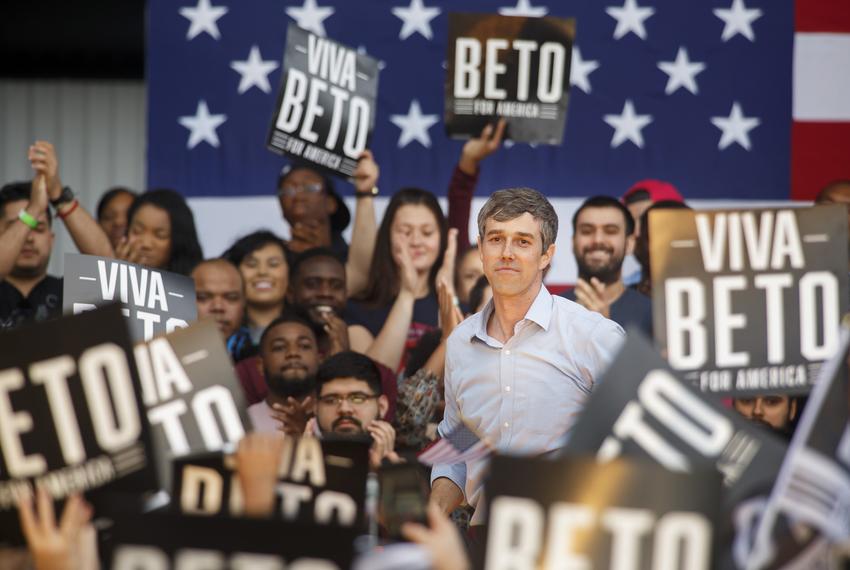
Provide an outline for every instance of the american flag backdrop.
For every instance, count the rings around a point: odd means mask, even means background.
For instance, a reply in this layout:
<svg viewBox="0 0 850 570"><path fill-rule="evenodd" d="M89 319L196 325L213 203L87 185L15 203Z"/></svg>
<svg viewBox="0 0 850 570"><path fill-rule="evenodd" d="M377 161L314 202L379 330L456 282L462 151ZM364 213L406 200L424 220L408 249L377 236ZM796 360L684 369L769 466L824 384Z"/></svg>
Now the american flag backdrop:
<svg viewBox="0 0 850 570"><path fill-rule="evenodd" d="M516 15L575 17L578 25L571 69L571 88L564 144L558 147L509 144L484 164L477 194L482 197L503 186L532 185L552 198L561 215L562 237L569 234L569 216L581 197L600 193L620 196L635 180L658 177L674 183L689 200L767 200L810 199L826 181L850 175L850 9L846 0L620 0L177 0L151 0L148 4L148 187L172 186L192 199L208 255L217 255L233 235L280 217L273 199L276 177L285 159L266 150L265 143L279 84L287 22L361 49L381 61L376 121L371 146L382 169L380 187L384 196L403 186L417 185L443 196L463 142L447 139L442 119L448 11L493 12ZM572 261L568 241L559 240L559 254L551 280L569 282ZM343 194L352 192L348 185L339 185Z"/></svg>

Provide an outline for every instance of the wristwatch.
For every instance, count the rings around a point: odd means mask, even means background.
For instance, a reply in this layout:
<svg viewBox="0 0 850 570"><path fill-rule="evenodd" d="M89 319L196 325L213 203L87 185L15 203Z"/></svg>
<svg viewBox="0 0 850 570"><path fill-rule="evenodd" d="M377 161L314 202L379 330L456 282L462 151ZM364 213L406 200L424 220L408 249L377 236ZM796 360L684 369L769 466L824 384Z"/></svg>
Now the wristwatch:
<svg viewBox="0 0 850 570"><path fill-rule="evenodd" d="M58 209L62 204L70 203L75 199L75 195L69 186L65 186L57 199L49 201L54 209Z"/></svg>
<svg viewBox="0 0 850 570"><path fill-rule="evenodd" d="M379 190L377 186L373 186L370 190L364 191L355 191L354 195L356 198L375 197L379 195Z"/></svg>

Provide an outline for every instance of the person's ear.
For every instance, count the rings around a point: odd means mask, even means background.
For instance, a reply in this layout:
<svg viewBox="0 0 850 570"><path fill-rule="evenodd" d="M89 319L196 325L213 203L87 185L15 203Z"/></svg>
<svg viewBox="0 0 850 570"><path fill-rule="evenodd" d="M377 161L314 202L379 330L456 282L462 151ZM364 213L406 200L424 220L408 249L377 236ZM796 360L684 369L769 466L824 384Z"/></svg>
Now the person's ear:
<svg viewBox="0 0 850 570"><path fill-rule="evenodd" d="M389 408L389 403L388 398L384 395L378 396L378 403L379 419L385 419L387 412Z"/></svg>
<svg viewBox="0 0 850 570"><path fill-rule="evenodd" d="M556 247L554 243L549 245L549 246L543 254L540 260L538 268L540 270L545 270L551 263L554 257Z"/></svg>
<svg viewBox="0 0 850 570"><path fill-rule="evenodd" d="M797 415L797 400L795 399L791 399L789 406L789 418L792 422L796 419Z"/></svg>

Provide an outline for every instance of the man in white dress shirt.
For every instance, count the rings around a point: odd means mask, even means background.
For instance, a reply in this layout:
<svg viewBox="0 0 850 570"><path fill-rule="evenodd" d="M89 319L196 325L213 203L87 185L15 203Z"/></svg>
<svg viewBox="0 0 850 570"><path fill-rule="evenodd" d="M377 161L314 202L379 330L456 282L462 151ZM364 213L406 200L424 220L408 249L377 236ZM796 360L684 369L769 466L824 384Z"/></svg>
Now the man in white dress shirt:
<svg viewBox="0 0 850 570"><path fill-rule="evenodd" d="M445 374L445 414L438 431L444 436L462 422L495 444L502 453L541 454L556 449L579 415L596 382L611 361L625 336L621 326L564 298L552 296L543 285L543 274L554 257L558 223L557 215L545 196L534 190L521 188L495 191L478 214L479 250L485 273L492 287L493 298L483 310L459 324L448 340ZM448 514L465 499L476 509L470 524L483 525L482 477L485 461L433 467L431 501Z"/></svg>

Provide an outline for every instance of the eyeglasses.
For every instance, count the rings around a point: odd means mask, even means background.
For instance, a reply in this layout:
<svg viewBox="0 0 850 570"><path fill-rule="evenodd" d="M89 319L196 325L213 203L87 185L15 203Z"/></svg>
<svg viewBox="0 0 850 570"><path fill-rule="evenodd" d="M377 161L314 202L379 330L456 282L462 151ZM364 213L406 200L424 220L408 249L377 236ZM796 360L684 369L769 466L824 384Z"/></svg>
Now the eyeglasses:
<svg viewBox="0 0 850 570"><path fill-rule="evenodd" d="M335 407L340 405L343 400L347 401L350 405L359 406L365 404L367 401L378 398L378 395L371 395L359 392L355 392L347 395L329 394L318 398L320 404L330 407Z"/></svg>
<svg viewBox="0 0 850 570"><path fill-rule="evenodd" d="M315 194L323 191L323 184L319 183L308 183L306 184L288 184L279 189L278 194L284 196L291 197L301 193Z"/></svg>

